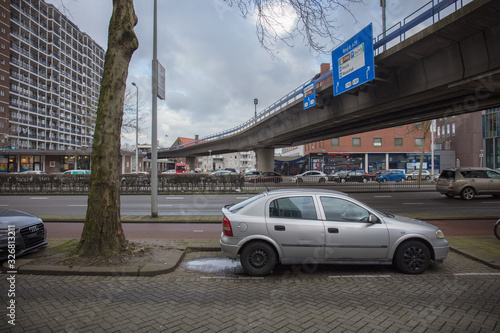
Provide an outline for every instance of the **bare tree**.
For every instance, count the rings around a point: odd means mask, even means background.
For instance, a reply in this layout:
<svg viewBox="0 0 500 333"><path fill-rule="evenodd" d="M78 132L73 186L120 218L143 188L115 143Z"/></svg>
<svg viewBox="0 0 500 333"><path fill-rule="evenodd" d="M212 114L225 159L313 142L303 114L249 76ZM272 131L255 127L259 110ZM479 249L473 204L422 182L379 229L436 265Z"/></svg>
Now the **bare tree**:
<svg viewBox="0 0 500 333"><path fill-rule="evenodd" d="M108 46L106 54L99 98L93 145L89 195L87 212L84 227L78 247L78 254L84 256L94 256L98 255L109 256L117 253L126 246L127 242L122 229L120 217L120 184L119 180L120 146L120 137L123 114L124 100L129 64L133 53L138 47L138 41L133 29L137 22L132 0L113 0L113 10L108 33Z"/></svg>
<svg viewBox="0 0 500 333"><path fill-rule="evenodd" d="M145 130L144 124L147 118L147 115L141 111L140 105L142 104L139 99L139 110L137 110L137 97L135 89L127 89L125 93L124 102L124 112L122 126L122 134L135 133L136 129L136 115L137 111L139 112L138 116L139 128L139 133Z"/></svg>
<svg viewBox="0 0 500 333"><path fill-rule="evenodd" d="M420 122L415 124L409 125L407 125L408 133L422 133L422 149L420 159L419 171L418 176L418 182L420 185L422 178L422 173L424 161L425 151L425 144L427 140L429 133L430 135L432 121L430 120L426 120L428 121Z"/></svg>
<svg viewBox="0 0 500 333"><path fill-rule="evenodd" d="M339 27L337 23L337 18L332 14L340 12L346 13L354 18L349 6L356 3L363 3L363 0L225 0L229 6L238 7L245 18L253 14L257 15L256 30L258 39L261 44L272 55L274 46L278 42L284 42L287 46L292 46L292 40L299 35L303 38L303 42L313 50L320 53L330 50L328 43L335 45L343 41L336 33ZM295 24L292 26L287 26L284 22L292 20Z"/></svg>

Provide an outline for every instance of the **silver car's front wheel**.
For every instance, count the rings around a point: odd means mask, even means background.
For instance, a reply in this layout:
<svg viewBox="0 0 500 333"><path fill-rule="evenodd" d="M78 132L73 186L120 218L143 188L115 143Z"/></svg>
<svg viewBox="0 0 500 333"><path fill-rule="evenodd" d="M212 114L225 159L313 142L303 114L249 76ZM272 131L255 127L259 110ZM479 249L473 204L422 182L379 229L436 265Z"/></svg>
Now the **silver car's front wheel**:
<svg viewBox="0 0 500 333"><path fill-rule="evenodd" d="M409 241L402 244L397 250L395 256L395 262L397 266L400 271L406 274L419 274L424 272L429 267L431 259L429 250L426 245L419 241Z"/></svg>
<svg viewBox="0 0 500 333"><path fill-rule="evenodd" d="M240 261L242 266L249 275L256 276L264 276L270 273L274 267L276 263L277 259L276 251L272 246L265 242L259 241L255 241L245 246L242 251L240 257Z"/></svg>

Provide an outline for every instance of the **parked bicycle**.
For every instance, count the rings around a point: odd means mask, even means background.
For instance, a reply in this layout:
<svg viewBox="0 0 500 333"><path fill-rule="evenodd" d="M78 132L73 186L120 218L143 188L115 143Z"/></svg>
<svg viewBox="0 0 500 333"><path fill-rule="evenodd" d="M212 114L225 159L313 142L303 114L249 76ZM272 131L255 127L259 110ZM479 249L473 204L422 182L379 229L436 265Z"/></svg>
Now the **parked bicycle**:
<svg viewBox="0 0 500 333"><path fill-rule="evenodd" d="M494 227L494 233L498 240L499 239L500 241L500 219L496 221Z"/></svg>

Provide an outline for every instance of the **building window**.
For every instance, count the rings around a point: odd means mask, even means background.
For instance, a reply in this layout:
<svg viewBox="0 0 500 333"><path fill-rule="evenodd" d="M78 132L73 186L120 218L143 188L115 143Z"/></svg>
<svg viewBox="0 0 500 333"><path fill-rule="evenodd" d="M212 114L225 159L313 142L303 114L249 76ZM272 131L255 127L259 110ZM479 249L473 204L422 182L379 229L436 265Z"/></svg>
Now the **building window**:
<svg viewBox="0 0 500 333"><path fill-rule="evenodd" d="M331 146L340 146L340 139L338 138L335 138L331 139Z"/></svg>
<svg viewBox="0 0 500 333"><path fill-rule="evenodd" d="M403 138L394 138L394 145L397 147L402 147L403 145Z"/></svg>
<svg viewBox="0 0 500 333"><path fill-rule="evenodd" d="M421 147L423 146L423 142L424 142L423 138L415 138L415 146L417 147Z"/></svg>
<svg viewBox="0 0 500 333"><path fill-rule="evenodd" d="M373 138L373 146L376 147L381 147L382 145L382 138Z"/></svg>
<svg viewBox="0 0 500 333"><path fill-rule="evenodd" d="M448 124L446 125L447 131L447 137L450 137L450 124Z"/></svg>
<svg viewBox="0 0 500 333"><path fill-rule="evenodd" d="M356 138L352 138L352 146L361 146L361 138L357 137Z"/></svg>
<svg viewBox="0 0 500 333"><path fill-rule="evenodd" d="M456 131L455 123L452 123L452 127L451 132L452 132L452 136L455 136L455 129Z"/></svg>
<svg viewBox="0 0 500 333"><path fill-rule="evenodd" d="M440 138L441 134L440 128L438 125L437 130L437 138Z"/></svg>

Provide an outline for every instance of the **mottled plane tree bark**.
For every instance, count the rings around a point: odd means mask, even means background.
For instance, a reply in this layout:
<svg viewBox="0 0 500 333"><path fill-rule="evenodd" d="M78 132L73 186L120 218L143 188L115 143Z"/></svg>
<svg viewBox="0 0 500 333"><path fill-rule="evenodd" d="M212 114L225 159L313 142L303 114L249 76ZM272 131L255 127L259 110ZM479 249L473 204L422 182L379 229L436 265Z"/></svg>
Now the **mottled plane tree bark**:
<svg viewBox="0 0 500 333"><path fill-rule="evenodd" d="M78 247L78 255L83 256L111 256L127 246L127 242L122 229L120 217L120 187L119 174L121 157L120 153L121 129L123 116L125 91L129 64L133 53L138 47L138 40L133 29L137 22L132 0L113 0L113 10L108 33L108 45L106 53L98 106L91 160L90 189L88 199L88 207L84 227Z"/></svg>

